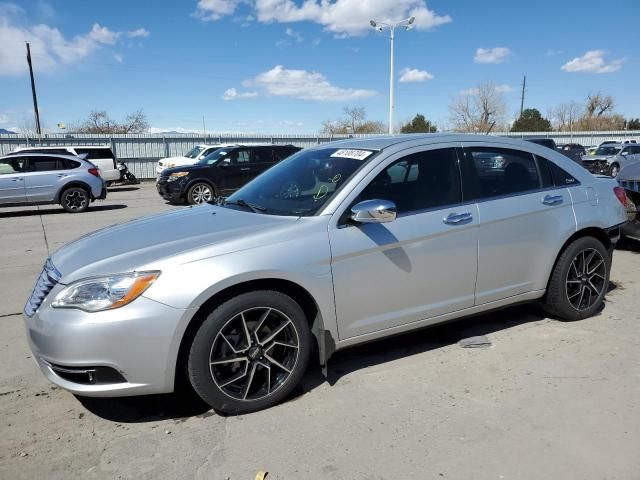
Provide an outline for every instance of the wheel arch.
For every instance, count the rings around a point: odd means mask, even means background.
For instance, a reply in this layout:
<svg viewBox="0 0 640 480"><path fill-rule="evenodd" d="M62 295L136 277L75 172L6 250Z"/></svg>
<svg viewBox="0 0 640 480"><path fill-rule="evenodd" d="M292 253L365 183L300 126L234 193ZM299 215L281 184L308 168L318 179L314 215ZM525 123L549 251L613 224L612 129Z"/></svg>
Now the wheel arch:
<svg viewBox="0 0 640 480"><path fill-rule="evenodd" d="M265 278L245 281L227 287L208 298L197 310L189 322L182 336L176 360L174 383L177 385L186 379L186 362L189 352L189 347L197 331L213 308L238 295L256 290L273 290L284 294L290 297L299 304L305 314L307 320L317 348L314 355L320 365L326 366L328 360L335 350L335 341L330 332L326 330L320 309L317 302L308 290L293 281L277 278Z"/></svg>
<svg viewBox="0 0 640 480"><path fill-rule="evenodd" d="M61 186L57 192L54 199L54 203L60 203L60 199L63 192L69 188L78 187L82 188L86 190L92 200L94 200L91 187L84 182L78 180L74 180Z"/></svg>
<svg viewBox="0 0 640 480"><path fill-rule="evenodd" d="M579 230L573 233L564 243L557 253L553 264L548 273L546 286L547 290L554 270L562 254L571 243L580 238L591 236L599 240L605 247L609 251L613 248L614 242L610 233L607 229L591 226Z"/></svg>

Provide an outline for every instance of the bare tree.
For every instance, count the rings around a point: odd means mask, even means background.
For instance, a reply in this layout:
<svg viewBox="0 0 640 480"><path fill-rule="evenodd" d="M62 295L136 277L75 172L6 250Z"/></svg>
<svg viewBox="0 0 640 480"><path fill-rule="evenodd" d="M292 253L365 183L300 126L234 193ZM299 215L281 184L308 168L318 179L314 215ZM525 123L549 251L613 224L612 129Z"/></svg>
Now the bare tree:
<svg viewBox="0 0 640 480"><path fill-rule="evenodd" d="M506 110L506 103L503 93L499 90L494 82L487 82L478 85L476 88L462 94L451 102L449 106L450 120L456 131L469 132L488 133L496 127L502 127Z"/></svg>
<svg viewBox="0 0 640 480"><path fill-rule="evenodd" d="M363 132L358 132L360 125L363 124L366 118L366 111L364 107L347 107L349 106L343 108L343 113L346 117L346 121L351 128L351 132L356 133L365 133Z"/></svg>
<svg viewBox="0 0 640 480"><path fill-rule="evenodd" d="M117 134L140 133L145 133L149 128L149 124L143 111L139 110L131 114L127 115L123 123L118 123L111 118L106 111L93 110L89 113L88 117L77 125L70 128L77 133L102 134Z"/></svg>
<svg viewBox="0 0 640 480"><path fill-rule="evenodd" d="M384 133L386 130L386 126L383 122L366 120L366 111L364 107L344 107L343 112L346 117L336 120L326 120L322 122L322 133L329 134L361 134Z"/></svg>
<svg viewBox="0 0 640 480"><path fill-rule="evenodd" d="M582 106L578 102L573 101L560 104L550 110L550 116L553 120L555 129L559 131L569 131L573 130L576 124L583 114Z"/></svg>
<svg viewBox="0 0 640 480"><path fill-rule="evenodd" d="M607 112L612 112L614 106L614 102L613 98L609 95L604 95L600 92L596 92L588 95L585 110L588 118L597 117L601 117Z"/></svg>

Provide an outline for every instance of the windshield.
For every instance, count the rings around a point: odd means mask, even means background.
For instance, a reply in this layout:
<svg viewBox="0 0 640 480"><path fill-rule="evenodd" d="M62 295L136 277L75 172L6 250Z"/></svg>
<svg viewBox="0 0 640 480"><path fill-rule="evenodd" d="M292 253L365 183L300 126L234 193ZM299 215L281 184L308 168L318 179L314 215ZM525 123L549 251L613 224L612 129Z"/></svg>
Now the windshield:
<svg viewBox="0 0 640 480"><path fill-rule="evenodd" d="M621 148L620 147L606 146L601 146L596 150L595 154L598 155L616 155L620 152Z"/></svg>
<svg viewBox="0 0 640 480"><path fill-rule="evenodd" d="M204 147L198 146L195 147L183 156L187 158L193 159L197 157L204 149Z"/></svg>
<svg viewBox="0 0 640 480"><path fill-rule="evenodd" d="M279 163L236 192L227 199L228 203L243 201L266 209L264 213L278 215L301 216L311 216L317 213L330 199L340 187L344 185L353 174L376 154L372 150L326 148L318 150L303 150ZM234 209L238 205L228 205Z"/></svg>
<svg viewBox="0 0 640 480"><path fill-rule="evenodd" d="M228 149L221 148L213 150L207 154L201 159L197 163L200 165L211 165L217 162L221 158L225 156L228 153Z"/></svg>

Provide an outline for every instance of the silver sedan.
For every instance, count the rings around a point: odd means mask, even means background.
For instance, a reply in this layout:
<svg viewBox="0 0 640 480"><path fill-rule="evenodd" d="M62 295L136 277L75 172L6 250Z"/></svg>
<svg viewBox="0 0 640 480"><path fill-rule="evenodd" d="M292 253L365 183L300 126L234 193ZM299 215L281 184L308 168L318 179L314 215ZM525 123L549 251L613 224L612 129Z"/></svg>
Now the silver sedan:
<svg viewBox="0 0 640 480"><path fill-rule="evenodd" d="M541 301L552 316L570 320L588 317L601 308L608 284L613 246L626 219L624 190L612 179L595 177L560 153L531 143L497 137L431 134L346 140L306 149L278 164L217 205L207 204L141 219L95 232L61 248L48 260L24 309L29 342L42 372L54 383L81 396L117 396L171 392L179 379L185 377L199 395L218 411L235 414L266 408L286 398L301 379L310 360L325 367L334 350L524 301Z"/></svg>

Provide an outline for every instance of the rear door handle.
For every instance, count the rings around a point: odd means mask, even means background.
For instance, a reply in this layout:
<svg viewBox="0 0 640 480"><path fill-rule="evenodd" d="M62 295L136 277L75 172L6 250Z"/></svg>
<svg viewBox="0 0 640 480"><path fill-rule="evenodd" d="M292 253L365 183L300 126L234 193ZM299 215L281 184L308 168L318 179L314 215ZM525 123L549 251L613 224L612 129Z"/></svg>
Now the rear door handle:
<svg viewBox="0 0 640 480"><path fill-rule="evenodd" d="M562 195L546 195L542 200L543 204L551 206L556 205L563 203L563 199L564 200Z"/></svg>
<svg viewBox="0 0 640 480"><path fill-rule="evenodd" d="M23 178L18 177L16 178L12 178L11 181L15 182L19 181L23 181Z"/></svg>
<svg viewBox="0 0 640 480"><path fill-rule="evenodd" d="M451 225L458 225L465 224L473 220L472 214L468 212L462 213L451 213L447 216L443 218L443 223Z"/></svg>
<svg viewBox="0 0 640 480"><path fill-rule="evenodd" d="M58 174L57 177L59 178L63 178L68 176L68 174Z"/></svg>

